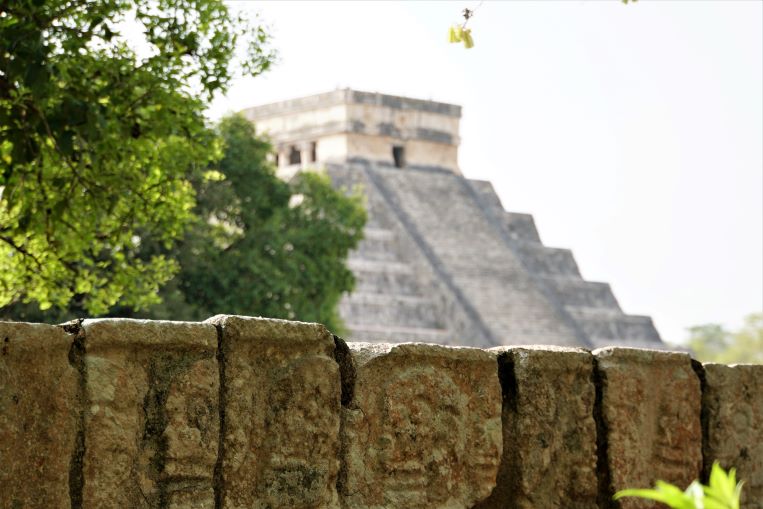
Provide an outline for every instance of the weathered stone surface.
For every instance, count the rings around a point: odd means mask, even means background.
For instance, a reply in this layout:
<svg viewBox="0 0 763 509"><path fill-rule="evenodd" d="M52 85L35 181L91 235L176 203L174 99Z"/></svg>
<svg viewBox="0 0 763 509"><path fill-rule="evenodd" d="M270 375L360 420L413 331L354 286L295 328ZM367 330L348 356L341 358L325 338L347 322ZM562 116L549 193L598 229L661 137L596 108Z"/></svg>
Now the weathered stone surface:
<svg viewBox="0 0 763 509"><path fill-rule="evenodd" d="M70 507L68 481L70 462L74 452L79 411L77 401L78 378L76 370L68 363L68 356L73 338L58 327L40 324L0 322L0 508L42 509Z"/></svg>
<svg viewBox="0 0 763 509"><path fill-rule="evenodd" d="M343 470L340 488L344 508L428 508L469 508L489 495L494 487L501 454L501 395L495 356L482 350L419 344L387 344L349 343L355 370L355 381L352 398L342 414Z"/></svg>
<svg viewBox="0 0 763 509"><path fill-rule="evenodd" d="M336 484L338 468L340 397L339 367L333 357L334 339L323 326L318 324L233 316L218 316L209 320L221 328L224 371L225 417L222 470L224 488L222 506L226 509L327 508L338 507Z"/></svg>
<svg viewBox="0 0 763 509"><path fill-rule="evenodd" d="M503 457L496 487L490 498L477 507L481 509L505 508L528 509L596 509L598 489L597 473L596 428L594 417L595 388L592 379L593 359L590 353L584 350L549 346L501 347L490 350L498 354L499 370L503 391Z"/></svg>
<svg viewBox="0 0 763 509"><path fill-rule="evenodd" d="M213 477L218 452L219 430L219 373L215 355L217 344L217 330L209 324L118 319L85 320L82 326L81 337L85 350L87 408L85 414L85 453L82 463L84 484L81 488L84 508L130 507L135 508L186 507L209 509L214 508ZM183 501L192 500L193 505Z"/></svg>
<svg viewBox="0 0 763 509"><path fill-rule="evenodd" d="M704 454L708 464L715 460L719 461L724 468L736 467L738 478L745 480L742 509L763 509L763 365L741 365L729 366L718 364L704 364L705 382L703 394L703 413L706 419L707 435Z"/></svg>
<svg viewBox="0 0 763 509"><path fill-rule="evenodd" d="M607 462L612 490L652 487L656 480L663 480L683 488L699 477L702 464L700 409L700 383L691 366L691 360L687 354L625 348L602 348L594 351L602 392L601 408L603 424L606 430ZM653 508L655 503L627 497L621 501L622 509Z"/></svg>

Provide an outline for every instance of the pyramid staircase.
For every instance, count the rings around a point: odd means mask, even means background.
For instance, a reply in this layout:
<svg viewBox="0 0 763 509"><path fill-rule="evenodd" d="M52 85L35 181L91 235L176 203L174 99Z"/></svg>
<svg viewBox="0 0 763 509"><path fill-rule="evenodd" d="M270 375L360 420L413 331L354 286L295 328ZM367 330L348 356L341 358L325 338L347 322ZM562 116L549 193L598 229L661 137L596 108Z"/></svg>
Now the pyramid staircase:
<svg viewBox="0 0 763 509"><path fill-rule="evenodd" d="M335 187L362 186L367 198L368 221L364 239L348 260L356 278L356 290L341 301L340 310L350 339L369 341L419 341L480 346L507 344L550 344L592 347L611 345L665 348L649 317L625 315L607 284L583 280L571 251L543 246L531 215L506 212L489 182L470 180L451 172L433 169L394 169L361 161L327 167Z"/></svg>

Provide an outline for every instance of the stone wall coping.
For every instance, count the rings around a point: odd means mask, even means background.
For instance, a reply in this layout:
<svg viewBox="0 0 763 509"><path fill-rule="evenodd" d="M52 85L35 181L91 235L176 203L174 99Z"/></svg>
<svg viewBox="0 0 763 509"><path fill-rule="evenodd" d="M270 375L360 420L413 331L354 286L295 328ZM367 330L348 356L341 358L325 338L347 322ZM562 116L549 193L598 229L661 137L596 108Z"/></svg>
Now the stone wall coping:
<svg viewBox="0 0 763 509"><path fill-rule="evenodd" d="M592 355L591 351L583 348L554 345L549 345L536 344L532 345L506 345L489 348L488 351L493 352L500 355L505 353L509 354L515 352L520 353L520 352L532 355L536 353L539 354L545 354L552 353L565 354L582 355L588 357Z"/></svg>
<svg viewBox="0 0 763 509"><path fill-rule="evenodd" d="M462 362L495 362L495 356L483 349L472 347L450 346L419 342L391 343L350 342L346 343L352 354L353 361L357 366L361 366L381 356L398 356L453 359Z"/></svg>
<svg viewBox="0 0 763 509"><path fill-rule="evenodd" d="M281 342L287 341L296 342L324 343L333 347L334 343L332 334L322 324L310 322L303 322L257 317L251 317L236 315L217 315L207 319L204 323L220 326L226 338L240 339L244 338L265 341L271 340Z"/></svg>
<svg viewBox="0 0 763 509"><path fill-rule="evenodd" d="M22 322L0 321L0 349L7 342L13 342L15 348L26 350L48 349L53 346L68 348L71 344L71 336L64 331L61 327L47 324Z"/></svg>
<svg viewBox="0 0 763 509"><path fill-rule="evenodd" d="M625 347L619 347L604 347L593 350L592 353L599 361L614 360L627 360L628 362L641 363L668 362L668 363L681 362L690 363L691 357L688 353L676 351L667 351L641 348Z"/></svg>
<svg viewBox="0 0 763 509"><path fill-rule="evenodd" d="M293 99L265 104L244 109L243 111L250 120L254 120L311 110L321 109L340 104L369 104L394 109L410 109L457 117L461 117L461 106L448 103L370 92L358 91L346 88Z"/></svg>
<svg viewBox="0 0 763 509"><path fill-rule="evenodd" d="M85 319L81 325L85 346L88 352L92 352L102 348L107 348L115 346L127 347L132 349L145 348L159 348L163 349L178 347L185 349L199 349L205 351L214 352L217 347L217 335L215 327L210 324L193 322L116 318Z"/></svg>
<svg viewBox="0 0 763 509"><path fill-rule="evenodd" d="M712 369L722 369L720 370L728 369L732 370L734 369L749 370L753 371L763 370L763 364L739 363L729 364L725 364L713 362L707 362L702 364L705 369L709 368Z"/></svg>

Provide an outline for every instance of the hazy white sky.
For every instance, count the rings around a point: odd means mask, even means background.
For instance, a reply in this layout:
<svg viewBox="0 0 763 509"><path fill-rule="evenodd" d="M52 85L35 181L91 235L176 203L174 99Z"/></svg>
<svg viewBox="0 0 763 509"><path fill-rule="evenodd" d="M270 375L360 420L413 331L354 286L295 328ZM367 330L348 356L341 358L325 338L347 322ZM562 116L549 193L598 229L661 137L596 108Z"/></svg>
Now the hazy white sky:
<svg viewBox="0 0 763 509"><path fill-rule="evenodd" d="M533 213L545 245L572 248L585 279L609 282L626 313L652 315L665 341L681 340L687 326L715 321L737 327L745 314L763 310L763 1L640 1L626 6L616 0L562 1L484 2L470 23L476 46L470 50L446 43L447 29L465 7L476 7L480 2L230 2L235 8L258 14L271 26L281 62L264 77L240 80L225 98L217 99L209 113L213 118L245 107L345 87L462 104L460 167L466 177L491 180L507 210Z"/></svg>

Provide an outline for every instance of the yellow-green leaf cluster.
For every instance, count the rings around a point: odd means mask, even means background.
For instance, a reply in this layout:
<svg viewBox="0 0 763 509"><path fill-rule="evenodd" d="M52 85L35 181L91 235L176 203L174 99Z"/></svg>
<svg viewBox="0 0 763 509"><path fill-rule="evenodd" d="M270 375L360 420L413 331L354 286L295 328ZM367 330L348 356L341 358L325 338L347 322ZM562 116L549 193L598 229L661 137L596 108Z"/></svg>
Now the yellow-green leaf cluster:
<svg viewBox="0 0 763 509"><path fill-rule="evenodd" d="M465 28L461 25L456 24L450 27L449 32L448 39L450 43L463 43L464 47L468 49L472 48L474 44L470 29Z"/></svg>
<svg viewBox="0 0 763 509"><path fill-rule="evenodd" d="M692 482L685 491L673 485L662 481L657 481L654 489L630 489L619 491L614 497L614 501L627 497L636 497L660 502L673 509L739 509L743 482L737 482L735 469L731 468L727 473L716 461L712 467L708 486L696 481Z"/></svg>

